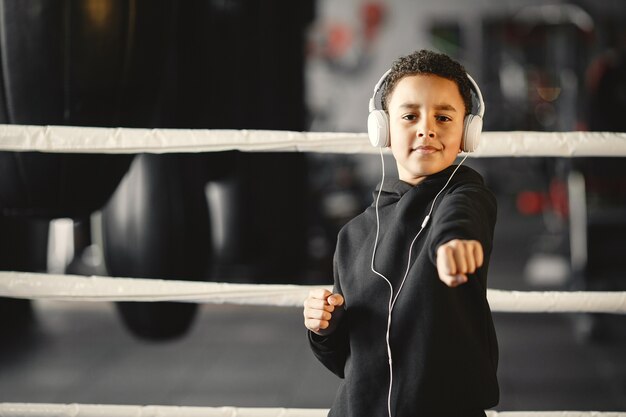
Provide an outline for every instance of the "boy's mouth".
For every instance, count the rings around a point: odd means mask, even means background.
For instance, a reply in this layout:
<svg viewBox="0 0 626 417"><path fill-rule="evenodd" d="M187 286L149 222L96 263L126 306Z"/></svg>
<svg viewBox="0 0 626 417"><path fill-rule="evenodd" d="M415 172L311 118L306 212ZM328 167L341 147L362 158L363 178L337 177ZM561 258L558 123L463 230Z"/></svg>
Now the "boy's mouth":
<svg viewBox="0 0 626 417"><path fill-rule="evenodd" d="M425 145L423 146L419 146L412 148L412 152L415 152L423 154L430 154L439 151L439 149L433 146L429 146Z"/></svg>

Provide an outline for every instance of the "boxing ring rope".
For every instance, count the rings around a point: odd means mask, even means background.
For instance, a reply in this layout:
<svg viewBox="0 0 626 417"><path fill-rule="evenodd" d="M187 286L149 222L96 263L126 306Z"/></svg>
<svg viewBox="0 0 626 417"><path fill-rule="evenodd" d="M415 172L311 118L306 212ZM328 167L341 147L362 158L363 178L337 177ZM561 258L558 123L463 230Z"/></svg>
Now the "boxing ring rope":
<svg viewBox="0 0 626 417"><path fill-rule="evenodd" d="M104 128L90 127L6 125L0 124L0 151L32 151L66 153L169 153L213 152L230 150L251 151L349 153L378 153L377 149L371 146L365 133L296 132L292 131L176 129ZM626 156L626 133L596 132L482 132L480 149L471 154L472 157L496 157L515 156L538 157Z"/></svg>
<svg viewBox="0 0 626 417"><path fill-rule="evenodd" d="M232 150L248 151L350 153L376 153L365 134L238 130L145 129L7 125L0 125L0 151L30 151L64 153L167 153L214 152ZM300 307L309 290L316 286L280 285L255 285L178 281L23 273L0 272L0 296L16 298L76 301L173 301ZM595 132L483 132L481 148L470 157L626 157L626 133ZM180 417L323 417L329 410L319 409L147 406L76 404L33 404L0 402L0 417L38 417L42 416L79 417L173 416ZM488 289L488 300L494 312L595 312L626 314L626 292L525 292ZM626 412L563 411L541 412L506 412L486 411L488 417L626 417Z"/></svg>
<svg viewBox="0 0 626 417"><path fill-rule="evenodd" d="M172 301L221 304L292 307L301 307L310 290L321 286L262 284L235 284L225 283L103 277L94 276L90 277L16 272L0 272L0 296L5 297L39 300L116 302L121 301L139 301L143 302ZM578 312L626 314L626 292L556 292L507 291L487 289L487 297L493 312L536 313L571 313Z"/></svg>
<svg viewBox="0 0 626 417"><path fill-rule="evenodd" d="M0 417L125 417L129 416L138 417L325 417L329 411L325 409L251 408L227 407L195 407L161 406L96 405L80 404L35 404L13 403L0 403ZM625 417L626 413L618 412L588 412L566 411L536 412L501 412L486 410L487 417Z"/></svg>

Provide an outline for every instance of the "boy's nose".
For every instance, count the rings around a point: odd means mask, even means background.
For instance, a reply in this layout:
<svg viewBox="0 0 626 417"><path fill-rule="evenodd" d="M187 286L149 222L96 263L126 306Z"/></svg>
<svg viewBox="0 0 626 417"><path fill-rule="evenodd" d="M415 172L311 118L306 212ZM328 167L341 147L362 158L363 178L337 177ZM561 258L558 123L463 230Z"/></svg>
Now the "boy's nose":
<svg viewBox="0 0 626 417"><path fill-rule="evenodd" d="M433 129L431 127L427 120L422 120L419 124L418 122L417 131L417 136L420 138L427 136L430 138L434 138L435 137L435 133Z"/></svg>
<svg viewBox="0 0 626 417"><path fill-rule="evenodd" d="M433 129L432 128L431 130L429 126L421 126L423 127L418 127L417 132L417 136L420 138L427 136L430 138L434 138L435 137L435 133Z"/></svg>

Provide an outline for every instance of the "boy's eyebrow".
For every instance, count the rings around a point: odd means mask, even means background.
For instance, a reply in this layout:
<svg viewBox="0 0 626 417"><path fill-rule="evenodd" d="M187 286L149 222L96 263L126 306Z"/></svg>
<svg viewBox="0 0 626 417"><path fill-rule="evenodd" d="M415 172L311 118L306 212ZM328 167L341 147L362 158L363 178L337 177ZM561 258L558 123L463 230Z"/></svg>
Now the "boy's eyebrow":
<svg viewBox="0 0 626 417"><path fill-rule="evenodd" d="M456 112L457 111L455 107L450 104L446 103L442 103L442 104L433 105L436 110L440 110ZM408 102L400 105L401 110L402 109L413 109L422 107L420 105L415 103Z"/></svg>
<svg viewBox="0 0 626 417"><path fill-rule="evenodd" d="M455 107L450 104L446 103L442 103L444 104L440 104L433 106L438 110L443 110L455 112L457 111Z"/></svg>

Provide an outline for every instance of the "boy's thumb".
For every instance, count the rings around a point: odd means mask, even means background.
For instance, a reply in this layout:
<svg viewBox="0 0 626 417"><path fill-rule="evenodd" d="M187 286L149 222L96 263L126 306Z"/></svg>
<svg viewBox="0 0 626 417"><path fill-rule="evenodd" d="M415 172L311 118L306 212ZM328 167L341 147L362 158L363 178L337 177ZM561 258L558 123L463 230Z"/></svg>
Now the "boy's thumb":
<svg viewBox="0 0 626 417"><path fill-rule="evenodd" d="M344 299L342 295L338 294L334 294L328 297L328 303L334 306L340 306L344 304Z"/></svg>

